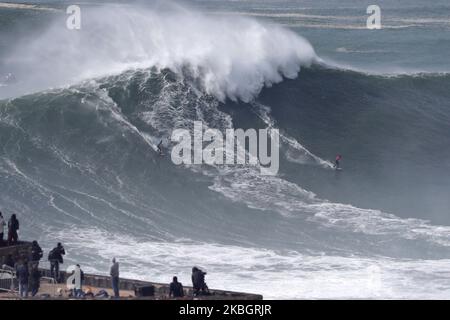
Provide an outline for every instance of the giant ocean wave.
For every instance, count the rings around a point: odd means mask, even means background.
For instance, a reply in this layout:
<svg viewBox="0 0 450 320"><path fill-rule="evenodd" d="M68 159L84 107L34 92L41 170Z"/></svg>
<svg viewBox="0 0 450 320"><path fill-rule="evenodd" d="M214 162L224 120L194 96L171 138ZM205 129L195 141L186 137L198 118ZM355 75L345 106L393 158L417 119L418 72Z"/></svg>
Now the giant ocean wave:
<svg viewBox="0 0 450 320"><path fill-rule="evenodd" d="M382 193L387 184L380 177L403 177L401 170L407 165L414 173L405 184L425 176L434 180L427 185L427 191L448 190L441 173L449 169L449 152L441 148L440 139L449 132L449 74L401 75L394 77L366 74L324 66L307 40L286 29L245 18L212 18L181 8L172 6L157 11L125 9L92 9L84 20L87 25L73 37L55 24L40 38L16 48L8 60L20 80L1 93L5 96L15 91L16 97L0 101L0 175L3 182L0 200L5 211L18 212L25 232L35 237L48 246L57 238L69 245L69 259L82 262L97 272L101 271L110 255L118 255L130 276L145 277L144 267L155 269L155 280L163 281L169 272L183 272L178 261L187 268L191 264L205 265L210 270L212 285L252 291L252 286L270 297L362 297L375 296L398 297L405 293L403 281L412 281L416 289L421 288L421 277L450 259L450 227L410 213L409 209L393 212L363 198L369 193L374 200L395 193L400 199L423 191L418 186L405 193L401 183ZM199 120L212 129L277 127L281 134L281 165L278 177L262 176L255 167L180 167L157 155L155 145L178 128L191 128L195 120ZM427 281L427 292L410 290L406 295L410 297L441 297L440 283ZM337 151L348 155L344 175L338 176L331 168L330 160ZM279 284L290 278L291 271L302 280L298 285L307 286L287 294ZM367 290L357 285L375 266L377 286ZM325 282L312 278L333 277L325 295L308 289ZM339 277L331 268L339 266L350 291L340 293ZM413 270L408 279L402 279L404 270ZM435 201L445 208L445 197ZM388 164L393 171L380 169ZM253 277L248 285L243 277Z"/></svg>

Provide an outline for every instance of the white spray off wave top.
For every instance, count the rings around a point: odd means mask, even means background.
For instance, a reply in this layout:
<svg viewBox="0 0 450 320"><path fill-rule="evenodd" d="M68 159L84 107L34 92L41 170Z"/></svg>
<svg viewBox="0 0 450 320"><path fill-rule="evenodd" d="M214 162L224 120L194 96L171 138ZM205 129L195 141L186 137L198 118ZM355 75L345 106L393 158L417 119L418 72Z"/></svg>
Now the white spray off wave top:
<svg viewBox="0 0 450 320"><path fill-rule="evenodd" d="M9 59L9 63L25 73L23 81L27 82L27 90L41 90L51 86L58 86L70 84L83 80L121 72L127 69L155 67L159 69L167 68L179 74L188 70L206 93L213 95L220 100L226 99L249 101L258 94L263 87L282 81L283 77L296 78L301 66L310 65L316 58L314 50L308 41L291 31L278 26L266 24L248 18L238 17L212 17L176 6L170 6L169 10L140 9L124 7L104 7L93 9L82 9L82 21L81 30L68 30L60 20L54 22L44 34L15 48Z"/></svg>

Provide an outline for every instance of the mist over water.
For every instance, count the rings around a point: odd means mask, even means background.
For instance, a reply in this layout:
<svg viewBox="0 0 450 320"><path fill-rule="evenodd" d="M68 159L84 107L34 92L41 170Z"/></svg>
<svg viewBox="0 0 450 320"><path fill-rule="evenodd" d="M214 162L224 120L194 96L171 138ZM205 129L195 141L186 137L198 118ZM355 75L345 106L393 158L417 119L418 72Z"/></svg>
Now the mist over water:
<svg viewBox="0 0 450 320"><path fill-rule="evenodd" d="M105 6L83 10L83 28L75 32L64 27L63 20L55 18L51 26L41 35L31 38L13 50L6 58L8 68L25 82L23 85L30 90L45 89L50 86L59 86L110 74L114 74L132 68L156 67L160 69L169 69L179 75L186 69L205 92L223 101L226 97L234 100L239 99L249 101L264 87L282 81L283 77L290 78L296 77L301 65L310 65L315 57L314 50L306 40L292 32L274 25L264 25L244 17L224 18L219 17L213 18L181 7L174 4L170 4L154 9L139 9L135 7Z"/></svg>
<svg viewBox="0 0 450 320"><path fill-rule="evenodd" d="M86 271L106 273L111 256L118 256L124 276L166 282L175 274L187 285L191 266L199 265L207 269L209 287L260 293L269 298L448 298L450 246L449 191L450 154L445 145L450 132L449 75L437 71L433 63L419 63L413 53L408 63L417 65L414 70L399 66L400 75L367 74L375 65L365 64L369 49L379 57L378 49L363 42L356 48L340 42L331 58L329 41L341 38L341 28L329 24L326 34L310 23L323 24L324 16L338 24L357 26L358 14L351 17L330 13L327 5L305 8L294 1L286 3L292 17L271 2L230 2L145 5L95 5L84 8L81 31L66 30L64 11L9 9L0 9L2 33L7 34L8 43L1 42L1 73L12 72L18 81L0 87L0 176L3 183L0 198L2 211L19 213L23 238L35 238L48 250L59 240L66 245L68 262L80 262ZM156 153L156 144L163 138L167 152L173 145L166 140L174 129L192 129L193 121L202 121L208 128L276 128L280 130L281 160L279 176L261 176L258 167L196 166L176 166ZM396 32L407 35L398 46L392 44L381 49L405 56L405 42L411 47L408 27ZM332 160L337 152L344 154L342 173L332 170ZM40 27L25 34L11 17ZM426 35L437 21L426 22L418 38ZM383 31L375 36L390 42L392 34ZM348 68L367 72L353 72L342 67L352 61L356 62ZM410 8L408 15L423 14ZM357 39L367 37L362 29ZM415 70L428 70L418 75Z"/></svg>

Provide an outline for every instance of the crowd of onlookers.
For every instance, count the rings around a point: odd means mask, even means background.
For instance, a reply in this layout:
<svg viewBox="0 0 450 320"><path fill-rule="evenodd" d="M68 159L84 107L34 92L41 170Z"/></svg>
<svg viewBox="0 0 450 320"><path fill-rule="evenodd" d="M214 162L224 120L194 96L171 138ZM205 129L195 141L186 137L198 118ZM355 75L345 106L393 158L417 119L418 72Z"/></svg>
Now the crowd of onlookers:
<svg viewBox="0 0 450 320"><path fill-rule="evenodd" d="M43 250L35 239L31 245L29 256L22 255L15 261L12 254L8 254L1 267L4 270L13 272L18 283L19 289L19 295L22 297L28 297L30 292L33 297L38 293L39 290L42 273L39 268L39 264L43 256ZM62 257L65 253L63 246L59 242L54 249L50 251L48 258L50 265L50 272L51 276L57 283L60 282L59 264L64 262Z"/></svg>
<svg viewBox="0 0 450 320"><path fill-rule="evenodd" d="M38 266L43 256L43 250L35 239L32 243L29 256L22 256L15 262L11 253L6 258L1 268L14 273L18 283L20 297L36 296L39 290L42 273ZM19 222L15 214L12 214L7 224L1 212L0 213L0 246L9 246L18 244L18 238ZM57 284L62 281L60 273L60 265L64 262L63 257L66 253L62 243L57 243L57 246L48 252L48 260L50 264L50 276ZM209 290L205 281L205 277L206 273L197 267L193 267L191 276L194 296L203 295L209 295ZM90 290L83 291L84 273L79 264L77 264L73 274L78 273L80 281L76 281L70 293L71 296L78 297L95 296ZM111 284L113 291L113 296L119 298L119 262L113 257L110 269ZM169 287L169 297L178 298L184 297L184 291L182 283L181 284L175 275ZM8 229L8 234L6 243L4 240L4 230L7 225ZM107 291L101 290L100 295L107 296Z"/></svg>

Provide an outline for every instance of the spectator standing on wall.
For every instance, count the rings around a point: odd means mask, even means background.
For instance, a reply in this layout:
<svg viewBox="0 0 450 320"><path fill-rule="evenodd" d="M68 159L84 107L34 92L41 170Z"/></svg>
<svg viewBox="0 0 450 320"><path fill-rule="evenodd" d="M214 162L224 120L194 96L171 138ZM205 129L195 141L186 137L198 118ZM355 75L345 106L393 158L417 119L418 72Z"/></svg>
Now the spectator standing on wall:
<svg viewBox="0 0 450 320"><path fill-rule="evenodd" d="M15 262L13 257L12 254L8 254L6 258L2 267L4 269L10 270L14 270L15 268Z"/></svg>
<svg viewBox="0 0 450 320"><path fill-rule="evenodd" d="M114 292L114 297L117 298L119 297L119 264L116 260L116 258L113 258L112 261L112 265L110 269L110 274L112 283L112 287Z"/></svg>
<svg viewBox="0 0 450 320"><path fill-rule="evenodd" d="M50 271L51 275L55 280L55 281L59 283L60 282L59 265L63 263L63 255L65 255L65 250L61 243L58 243L56 247L49 252L48 259L50 262Z"/></svg>
<svg viewBox="0 0 450 320"><path fill-rule="evenodd" d="M38 292L40 287L40 283L41 273L39 270L37 265L35 264L33 264L31 268L29 283L31 292L31 296L34 297Z"/></svg>

